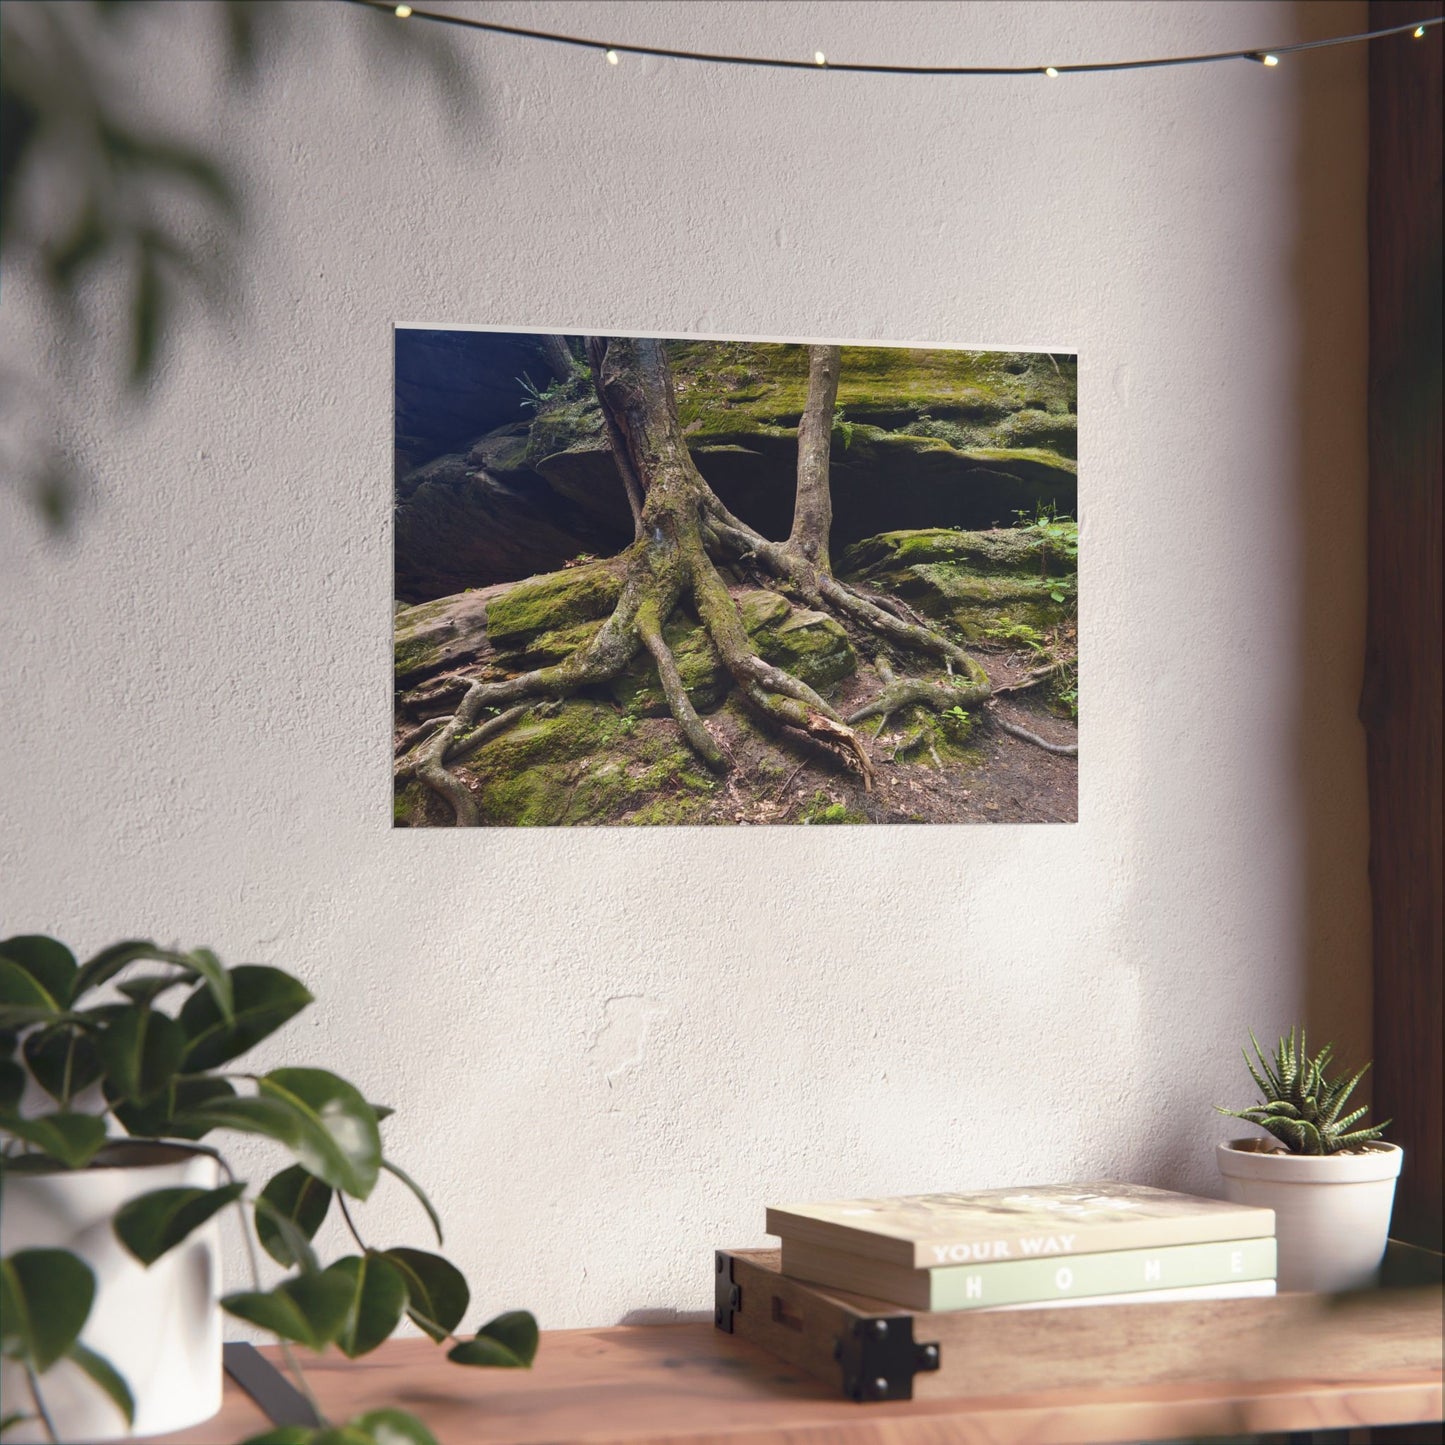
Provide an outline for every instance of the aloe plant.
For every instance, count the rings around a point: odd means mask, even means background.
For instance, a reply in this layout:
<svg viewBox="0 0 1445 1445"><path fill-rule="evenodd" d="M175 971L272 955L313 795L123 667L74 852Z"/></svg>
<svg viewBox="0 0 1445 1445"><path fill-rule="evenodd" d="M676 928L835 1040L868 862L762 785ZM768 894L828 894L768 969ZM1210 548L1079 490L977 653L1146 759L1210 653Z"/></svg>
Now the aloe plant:
<svg viewBox="0 0 1445 1445"><path fill-rule="evenodd" d="M377 1347L407 1317L460 1365L529 1367L539 1342L536 1321L526 1310L503 1313L461 1339L455 1333L470 1308L469 1288L460 1272L440 1254L406 1247L374 1248L359 1233L346 1199L366 1200L385 1174L415 1194L441 1246L441 1223L423 1191L384 1151L379 1124L392 1110L369 1102L352 1084L325 1069L289 1066L258 1074L239 1069L236 1060L314 1001L301 982L276 967L225 964L208 948L180 951L134 940L107 947L83 965L56 939L31 934L0 940L0 1207L6 1176L41 1169L82 1169L119 1137L185 1142L217 1159L227 1182L217 1189L165 1188L125 1203L111 1223L118 1240L147 1267L224 1208L239 1209L243 1228L288 1275L267 1289L259 1278L220 1301L227 1313L276 1335L302 1389L310 1396L289 1342L319 1351L333 1345L352 1359ZM6 1400L0 1430L36 1415L54 1438L44 1400L44 1374L61 1359L72 1361L133 1422L132 1392L115 1367L79 1341L98 1288L90 1266L65 1249L22 1249L0 1260L0 1354L21 1364L30 1387L29 1402ZM435 1443L425 1424L404 1412L384 1408L345 1424L269 1432L254 1445L306 1445L321 1441ZM226 1130L261 1136L280 1146L292 1161L253 1192L207 1139ZM357 1250L323 1268L311 1243L335 1205ZM49 1096L39 1112L21 1103Z"/></svg>
<svg viewBox="0 0 1445 1445"><path fill-rule="evenodd" d="M1290 1153L1301 1155L1330 1155L1380 1138L1390 1119L1376 1126L1351 1130L1369 1111L1366 1105L1344 1114L1344 1105L1370 1066L1369 1061L1349 1078L1327 1079L1325 1071L1333 1055L1332 1042L1311 1059L1307 1049L1305 1027L1281 1038L1272 1061L1267 1059L1251 1030L1250 1037L1260 1066L1257 1070L1246 1049L1242 1053L1263 1099L1241 1111L1216 1106L1219 1113L1256 1123L1280 1141Z"/></svg>

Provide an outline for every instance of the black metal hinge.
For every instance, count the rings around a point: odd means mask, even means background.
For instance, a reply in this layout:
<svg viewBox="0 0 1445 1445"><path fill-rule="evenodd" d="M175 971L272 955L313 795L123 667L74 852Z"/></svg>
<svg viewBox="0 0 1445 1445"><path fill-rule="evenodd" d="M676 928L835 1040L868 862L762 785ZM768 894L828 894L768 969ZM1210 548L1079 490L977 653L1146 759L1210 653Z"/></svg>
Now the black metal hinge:
<svg viewBox="0 0 1445 1445"><path fill-rule="evenodd" d="M913 1316L906 1314L889 1316L875 1316L854 1320L850 1331L835 1338L834 1355L842 1367L844 1395L855 1401L911 1400L913 1392L913 1378L916 1373L939 1370L940 1349L937 1343L916 1343L913 1337Z"/></svg>
<svg viewBox="0 0 1445 1445"><path fill-rule="evenodd" d="M715 1326L727 1333L733 1333L733 1315L742 1309L742 1288L733 1282L732 1257L722 1251L717 1251L715 1255Z"/></svg>

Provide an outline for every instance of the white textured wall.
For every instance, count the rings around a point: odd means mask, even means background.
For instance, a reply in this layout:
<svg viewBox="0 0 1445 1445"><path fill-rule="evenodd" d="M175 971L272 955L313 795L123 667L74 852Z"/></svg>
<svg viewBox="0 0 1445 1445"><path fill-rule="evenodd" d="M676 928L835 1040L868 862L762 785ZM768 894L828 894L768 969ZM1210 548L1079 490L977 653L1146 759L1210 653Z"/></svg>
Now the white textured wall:
<svg viewBox="0 0 1445 1445"><path fill-rule="evenodd" d="M387 1127L397 1159L433 1188L481 1310L529 1304L550 1327L707 1305L712 1246L760 1243L766 1201L1113 1175L1211 1190L1217 1102L1242 1097L1237 1041L1304 1012L1362 1056L1370 1012L1363 751L1354 711L1363 635L1365 57L1360 50L1286 62L1072 79L917 80L701 69L455 34L473 113L407 66L370 64L357 34L385 18L313 3L296 7L289 50L250 96L226 90L203 18L182 5L155 31L141 95L158 117L208 129L250 185L250 223L233 320L189 325L148 410L59 381L97 490L73 544L52 543L9 491L0 496L0 606L5 617L0 902L4 928L57 930L83 948L142 932L296 969L321 999L263 1060L328 1064L401 1112ZM391 327L398 320L1075 347L1080 355L1083 700L1080 820L1076 826L729 830L393 832L388 808ZM784 54L1012 63L1196 51L1364 28L1361 4L481 4L474 13L618 38ZM23 278L6 278L4 356L42 379L53 372ZM410 1199L384 1185L365 1215L381 1242L426 1242Z"/></svg>

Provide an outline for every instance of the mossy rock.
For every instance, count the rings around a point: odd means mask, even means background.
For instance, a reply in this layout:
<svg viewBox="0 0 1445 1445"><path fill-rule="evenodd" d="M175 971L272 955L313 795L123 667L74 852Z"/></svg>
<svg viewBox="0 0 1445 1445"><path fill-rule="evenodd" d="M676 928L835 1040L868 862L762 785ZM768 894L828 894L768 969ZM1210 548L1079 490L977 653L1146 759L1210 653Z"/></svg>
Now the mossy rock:
<svg viewBox="0 0 1445 1445"><path fill-rule="evenodd" d="M537 639L605 618L614 608L621 591L622 559L614 558L543 575L512 586L491 600L485 615L490 641L504 660L523 656Z"/></svg>
<svg viewBox="0 0 1445 1445"><path fill-rule="evenodd" d="M480 654L487 645L486 608L497 588L479 592L463 593L396 610L394 617L394 678L396 686L405 688L438 671L471 660Z"/></svg>
<svg viewBox="0 0 1445 1445"><path fill-rule="evenodd" d="M972 643L1041 643L1044 634L1072 618L1076 611L1076 575L1062 571L1062 558L1046 571L1038 534L1023 528L973 532L932 529L894 532L867 539L848 550L840 561L839 574L847 580L901 597L921 613L952 624L964 642Z"/></svg>
<svg viewBox="0 0 1445 1445"><path fill-rule="evenodd" d="M641 822L685 823L701 811L716 786L670 722L627 722L609 704L576 700L534 714L503 734L488 741L461 762L460 769L479 782L475 795L484 821L490 825L541 826Z"/></svg>

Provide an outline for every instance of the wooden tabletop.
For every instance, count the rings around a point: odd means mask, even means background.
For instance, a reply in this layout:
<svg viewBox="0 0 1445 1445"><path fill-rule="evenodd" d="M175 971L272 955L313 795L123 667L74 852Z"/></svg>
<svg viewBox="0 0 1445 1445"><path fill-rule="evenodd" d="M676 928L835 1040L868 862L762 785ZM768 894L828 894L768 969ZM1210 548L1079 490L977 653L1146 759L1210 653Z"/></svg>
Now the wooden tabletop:
<svg viewBox="0 0 1445 1445"><path fill-rule="evenodd" d="M1121 1390L1043 1392L859 1405L840 1399L823 1385L755 1347L704 1324L546 1331L532 1371L469 1369L453 1365L427 1340L394 1340L360 1361L301 1355L322 1410L338 1421L384 1405L407 1409L426 1421L442 1445L537 1445L548 1441L598 1445L711 1445L716 1441L762 1445L1068 1445L1326 1429L1437 1420L1442 1416L1441 1371L1399 1371L1359 1379L1171 1385ZM160 1438L167 1445L224 1445L266 1428L268 1421L229 1378L222 1413L201 1427Z"/></svg>

